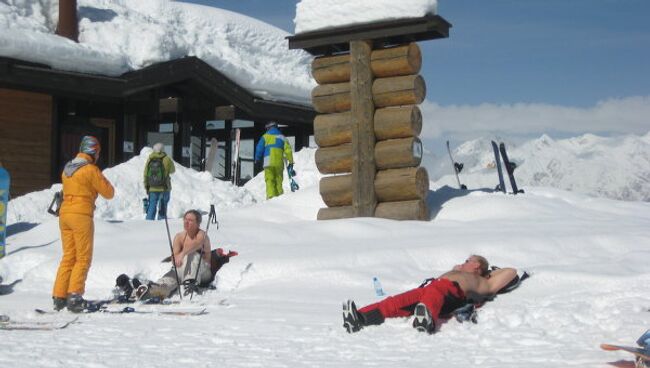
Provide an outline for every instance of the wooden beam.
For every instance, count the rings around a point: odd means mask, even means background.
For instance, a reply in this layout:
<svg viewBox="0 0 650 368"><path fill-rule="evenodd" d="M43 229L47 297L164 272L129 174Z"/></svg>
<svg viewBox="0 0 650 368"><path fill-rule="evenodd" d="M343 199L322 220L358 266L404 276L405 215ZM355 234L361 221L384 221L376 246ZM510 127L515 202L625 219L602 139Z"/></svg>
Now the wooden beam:
<svg viewBox="0 0 650 368"><path fill-rule="evenodd" d="M403 44L411 42L447 38L452 25L443 18L437 15L427 15L423 17L392 20L340 27L303 33L287 37L290 49L303 49L314 55L325 55L349 50L351 40L373 40L374 44L380 46L387 46Z"/></svg>
<svg viewBox="0 0 650 368"><path fill-rule="evenodd" d="M215 107L214 119L217 120L234 120L236 115L235 106L233 105L229 105L227 106L219 106Z"/></svg>
<svg viewBox="0 0 650 368"><path fill-rule="evenodd" d="M374 128L374 108L372 88L373 84L373 77L370 65L371 61L372 42L368 41L350 41L351 61L350 96L352 101L351 114L355 123L352 130L352 181L353 199L352 203L353 211L356 217L373 217L377 202L374 187L376 168L374 156L375 141Z"/></svg>

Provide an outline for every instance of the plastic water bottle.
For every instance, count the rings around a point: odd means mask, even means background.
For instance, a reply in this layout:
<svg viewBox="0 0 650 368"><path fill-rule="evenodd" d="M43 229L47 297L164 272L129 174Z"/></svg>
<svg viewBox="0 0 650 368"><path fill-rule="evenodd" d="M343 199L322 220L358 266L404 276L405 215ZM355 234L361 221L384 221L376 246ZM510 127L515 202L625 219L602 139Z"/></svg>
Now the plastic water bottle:
<svg viewBox="0 0 650 368"><path fill-rule="evenodd" d="M373 285L377 296L384 296L385 294L383 290L380 282L378 278L377 277L373 277Z"/></svg>

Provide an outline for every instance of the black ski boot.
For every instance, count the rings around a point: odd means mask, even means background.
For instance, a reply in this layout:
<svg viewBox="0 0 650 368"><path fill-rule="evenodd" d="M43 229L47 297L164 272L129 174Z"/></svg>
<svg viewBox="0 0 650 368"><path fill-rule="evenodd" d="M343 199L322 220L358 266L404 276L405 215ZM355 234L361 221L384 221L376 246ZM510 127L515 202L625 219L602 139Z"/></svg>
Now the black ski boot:
<svg viewBox="0 0 650 368"><path fill-rule="evenodd" d="M63 298L53 297L53 308L55 311L59 311L63 310L66 306L67 302L66 298Z"/></svg>
<svg viewBox="0 0 650 368"><path fill-rule="evenodd" d="M73 313L79 313L83 312L86 308L86 304L87 304L86 300L83 299L81 295L73 293L68 295L66 303L67 310Z"/></svg>
<svg viewBox="0 0 650 368"><path fill-rule="evenodd" d="M426 332L429 334L435 333L436 325L435 327L435 322L428 308L422 302L416 305L414 314L413 327L420 332Z"/></svg>
<svg viewBox="0 0 650 368"><path fill-rule="evenodd" d="M348 333L352 333L360 331L362 329L363 325L358 312L355 304L353 300L349 300L343 303L343 319L344 323L343 326L347 331Z"/></svg>

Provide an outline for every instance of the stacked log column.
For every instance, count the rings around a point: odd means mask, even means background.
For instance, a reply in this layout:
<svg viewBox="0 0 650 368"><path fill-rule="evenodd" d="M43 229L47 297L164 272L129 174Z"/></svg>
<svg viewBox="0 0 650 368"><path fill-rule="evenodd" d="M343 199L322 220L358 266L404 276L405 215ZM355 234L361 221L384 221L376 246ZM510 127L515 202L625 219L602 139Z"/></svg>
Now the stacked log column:
<svg viewBox="0 0 650 368"><path fill-rule="evenodd" d="M316 153L316 164L321 174L334 174L321 178L320 193L327 206L319 211L318 220L366 216L371 216L402 220L428 220L426 201L429 185L426 169L419 167L422 156L422 146L418 136L421 132L422 122L421 112L417 105L424 100L426 89L423 78L418 74L421 66L421 53L416 43L388 48L371 50L369 41L352 41L350 54L320 57L314 60L311 73L319 84L312 92L313 105L319 114L314 121L314 138L319 147Z"/></svg>

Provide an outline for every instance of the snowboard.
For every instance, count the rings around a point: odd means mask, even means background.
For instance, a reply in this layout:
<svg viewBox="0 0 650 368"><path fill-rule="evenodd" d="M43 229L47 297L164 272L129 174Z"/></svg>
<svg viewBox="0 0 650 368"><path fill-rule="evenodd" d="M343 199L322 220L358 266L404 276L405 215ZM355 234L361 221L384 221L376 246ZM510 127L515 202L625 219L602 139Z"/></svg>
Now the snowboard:
<svg viewBox="0 0 650 368"><path fill-rule="evenodd" d="M498 174L499 182L499 183L495 189L495 190L500 191L504 193L506 193L505 183L504 180L503 173L499 151L499 149L496 142L495 141L491 141L495 157L495 161Z"/></svg>
<svg viewBox="0 0 650 368"><path fill-rule="evenodd" d="M463 165L462 163L458 163L454 161L451 151L450 146L450 142L446 140L446 145L449 156L452 163L452 165L457 182L459 189L465 190L468 188L463 184L461 184L459 177L459 173L462 171Z"/></svg>
<svg viewBox="0 0 650 368"><path fill-rule="evenodd" d="M0 166L0 258L5 257L6 235L6 227L7 209L9 198L10 180L10 176L7 170Z"/></svg>
<svg viewBox="0 0 650 368"><path fill-rule="evenodd" d="M635 356L635 368L645 368L650 367L650 349L646 349L635 347L625 346L606 344L601 344L600 346L603 350L610 351L619 351L617 350L625 351L631 353Z"/></svg>
<svg viewBox="0 0 650 368"><path fill-rule="evenodd" d="M507 173L512 187L513 194L524 193L524 191L518 189L515 179L514 175L514 171L516 168L516 164L510 161L507 154L505 145L502 141L499 146L500 151L505 167Z"/></svg>
<svg viewBox="0 0 650 368"><path fill-rule="evenodd" d="M287 166L287 174L290 181L290 188L292 192L299 190L299 186L297 182L294 179L296 172L295 174L295 170L290 170L288 164Z"/></svg>

